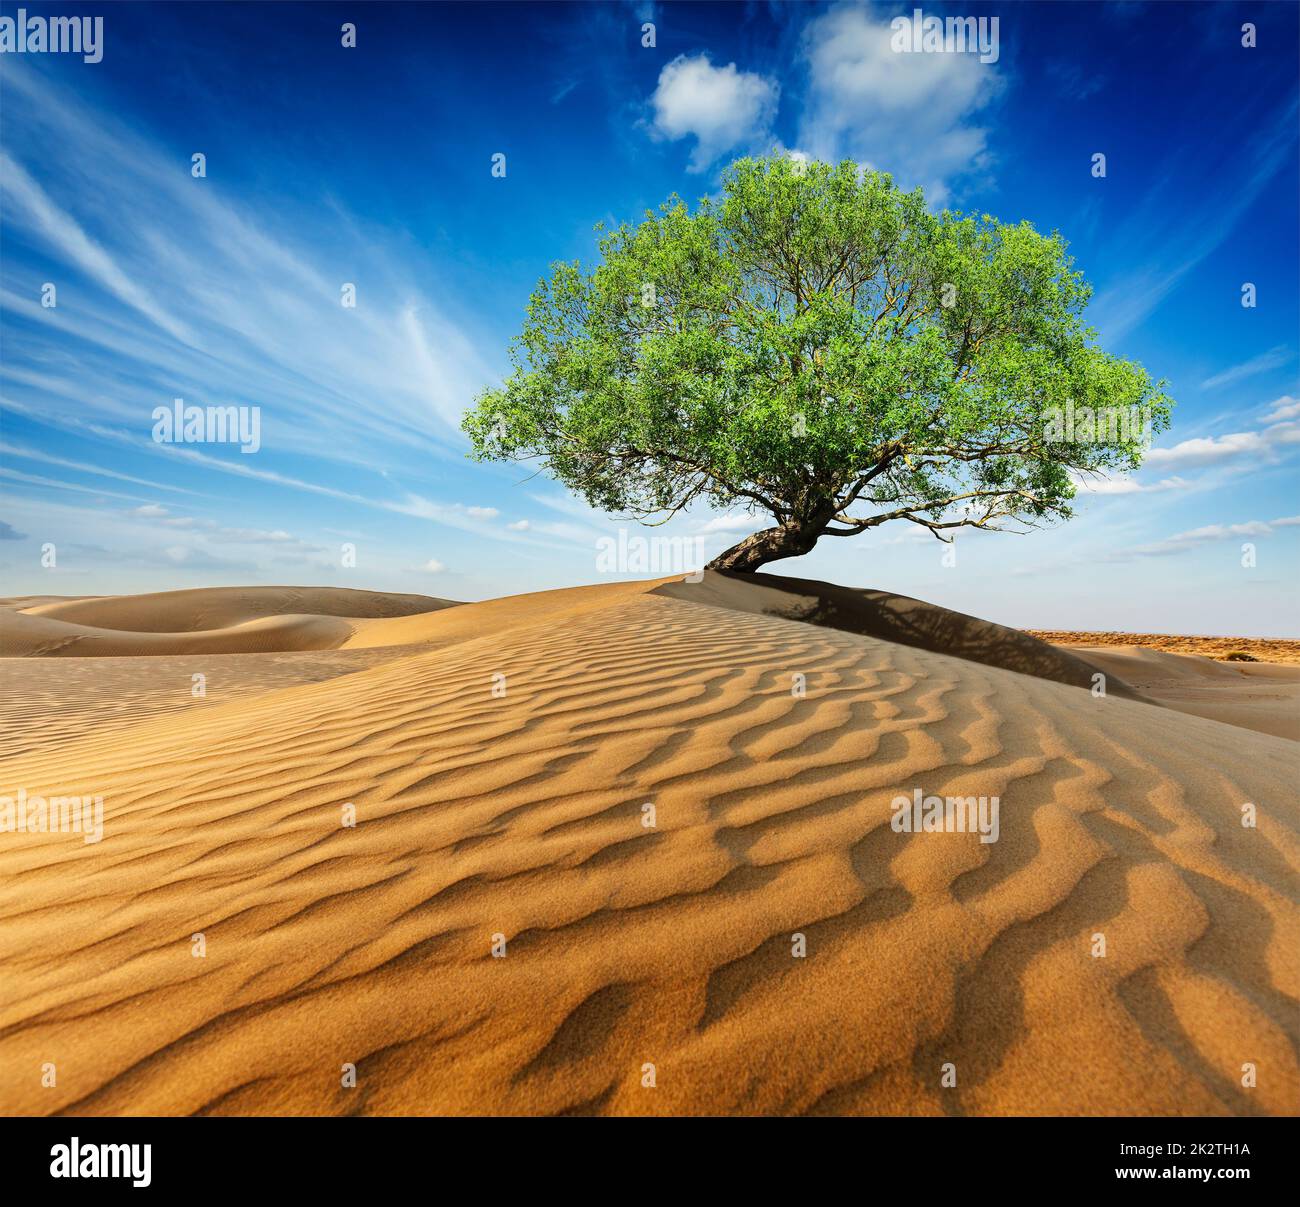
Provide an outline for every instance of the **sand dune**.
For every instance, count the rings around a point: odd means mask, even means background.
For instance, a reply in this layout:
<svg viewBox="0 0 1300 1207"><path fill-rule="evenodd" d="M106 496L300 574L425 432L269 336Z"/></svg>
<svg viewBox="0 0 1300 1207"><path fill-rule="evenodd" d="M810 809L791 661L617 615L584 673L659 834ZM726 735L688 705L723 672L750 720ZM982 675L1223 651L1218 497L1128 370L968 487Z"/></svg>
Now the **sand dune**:
<svg viewBox="0 0 1300 1207"><path fill-rule="evenodd" d="M781 589L708 577L701 584L614 584L357 623L348 649L312 658L386 658L331 678L188 704L130 725L92 708L81 736L0 762L0 791L103 794L104 840L88 845L76 834L0 835L0 1110L21 1113L508 1113L1289 1114L1300 1108L1300 911L1294 902L1300 851L1297 743L1074 684L1075 664L1023 642L999 654L994 627L888 596L857 606L817 584L799 584L810 623L769 612L804 604ZM1000 797L1000 837L893 831L891 800L914 791ZM158 656L138 661L142 678L183 672ZM78 661L43 662L53 687ZM925 646L949 634L963 658ZM57 1086L41 1087L42 1063L57 1065ZM357 1088L340 1086L342 1065L356 1064ZM1255 829L1240 824L1246 801L1259 810Z"/></svg>
<svg viewBox="0 0 1300 1207"><path fill-rule="evenodd" d="M428 597L336 588L211 588L121 597L87 597L28 604L21 600L0 611L0 657L104 657L327 650L345 645L365 620L410 616L453 607L455 602Z"/></svg>
<svg viewBox="0 0 1300 1207"><path fill-rule="evenodd" d="M25 595L23 596L0 596L0 609L20 609L33 608L39 605L60 602L70 602L86 598L82 596L38 595Z"/></svg>
<svg viewBox="0 0 1300 1207"><path fill-rule="evenodd" d="M1142 697L1173 709L1265 733L1300 741L1300 665L1228 662L1197 655L1169 653L1137 646L1080 647L1076 652L1092 664L1130 684Z"/></svg>
<svg viewBox="0 0 1300 1207"><path fill-rule="evenodd" d="M354 624L354 635L344 644L351 649L413 644L441 647L491 634L497 634L546 621L560 623L589 611L604 609L621 597L639 595L655 585L638 582L621 582L566 590L534 593L463 605L458 608Z"/></svg>
<svg viewBox="0 0 1300 1207"><path fill-rule="evenodd" d="M308 614L337 617L394 617L428 612L453 605L450 601L430 597L330 587L220 587L127 596L84 597L25 607L25 613L92 627L135 632L198 632L230 627L276 615Z"/></svg>

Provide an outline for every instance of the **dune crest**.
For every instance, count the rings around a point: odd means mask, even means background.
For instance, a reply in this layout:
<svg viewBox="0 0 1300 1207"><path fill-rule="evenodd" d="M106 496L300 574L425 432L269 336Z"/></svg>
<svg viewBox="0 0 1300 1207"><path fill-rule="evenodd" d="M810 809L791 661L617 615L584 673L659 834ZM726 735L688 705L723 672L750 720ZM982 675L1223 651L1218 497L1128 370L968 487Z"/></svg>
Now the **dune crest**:
<svg viewBox="0 0 1300 1207"><path fill-rule="evenodd" d="M25 607L25 613L92 627L135 632L200 632L229 627L277 615L316 615L352 618L394 617L428 612L451 606L456 602L424 596L330 587L258 587L203 588L126 596L83 597Z"/></svg>
<svg viewBox="0 0 1300 1207"><path fill-rule="evenodd" d="M0 762L0 791L102 793L105 837L93 845L72 834L0 835L0 1108L17 1113L488 1113L1289 1114L1300 1104L1300 912L1294 900L1300 849L1296 743L912 644L768 613L765 594L723 607L688 594L704 584L620 583L369 622L357 635L425 632L424 648L394 645L383 665L168 715L167 723L90 727L81 738ZM1000 835L895 832L891 801L914 792L999 797ZM41 1088L40 1064L58 1061L58 1088ZM340 1087L342 1064L356 1064L357 1088Z"/></svg>

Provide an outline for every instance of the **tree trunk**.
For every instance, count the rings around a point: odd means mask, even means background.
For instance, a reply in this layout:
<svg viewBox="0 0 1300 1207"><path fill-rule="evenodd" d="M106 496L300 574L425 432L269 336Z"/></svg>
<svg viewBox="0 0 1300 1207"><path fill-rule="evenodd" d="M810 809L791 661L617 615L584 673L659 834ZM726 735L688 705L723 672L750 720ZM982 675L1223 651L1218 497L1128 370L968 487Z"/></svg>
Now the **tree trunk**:
<svg viewBox="0 0 1300 1207"><path fill-rule="evenodd" d="M780 526L752 534L708 563L707 569L749 573L754 572L767 562L800 556L811 551L822 531L812 526Z"/></svg>

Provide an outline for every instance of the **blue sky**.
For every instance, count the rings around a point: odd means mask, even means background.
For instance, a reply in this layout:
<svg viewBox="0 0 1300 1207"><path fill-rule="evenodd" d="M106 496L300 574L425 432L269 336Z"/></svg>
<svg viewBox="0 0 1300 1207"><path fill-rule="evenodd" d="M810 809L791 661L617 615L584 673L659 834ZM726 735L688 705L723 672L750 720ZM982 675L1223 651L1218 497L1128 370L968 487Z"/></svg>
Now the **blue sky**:
<svg viewBox="0 0 1300 1207"><path fill-rule="evenodd" d="M595 542L619 528L543 475L467 461L457 421L479 388L499 381L530 290L554 259L592 259L595 223L635 219L675 191L690 200L713 193L730 158L775 148L872 164L941 203L1061 231L1096 292L1089 317L1105 347L1168 379L1176 418L1139 474L1080 496L1078 519L1046 533L959 535L955 566L926 532L885 528L774 567L777 572L899 591L1021 626L1300 636L1296 572L1299 544L1297 7L1283 4L926 4L926 14L999 17L999 56L891 53L888 20L914 6L639 5L103 5L103 61L44 53L0 58L0 520L0 566L8 593L111 593L252 582L359 586L468 599L598 581ZM179 397L192 404L260 406L261 449L154 443L152 410ZM747 520L696 511L668 532L705 535L709 556L738 539ZM93 7L25 5L29 14L87 14ZM345 20L357 22L357 47L340 45ZM1242 23L1256 24L1258 46L1242 47ZM339 304L343 283L356 284L356 308ZM1095 152L1107 155L1106 178L1090 175ZM45 542L57 546L56 568L40 566ZM1240 305L1244 282L1256 285L1257 307ZM656 46L641 46L644 20L656 24ZM207 177L191 176L193 153L206 155ZM356 545L356 567L341 566L342 544ZM46 282L57 286L57 306L40 305ZM1242 543L1255 545L1255 567L1242 567ZM495 153L506 155L505 178L490 173Z"/></svg>

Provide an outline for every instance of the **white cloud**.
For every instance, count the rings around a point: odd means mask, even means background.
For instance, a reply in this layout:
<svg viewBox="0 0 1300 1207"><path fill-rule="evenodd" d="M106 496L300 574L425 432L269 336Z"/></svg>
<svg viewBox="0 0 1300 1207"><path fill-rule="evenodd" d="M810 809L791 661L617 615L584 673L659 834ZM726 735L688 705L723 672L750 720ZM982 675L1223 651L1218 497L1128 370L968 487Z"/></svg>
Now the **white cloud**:
<svg viewBox="0 0 1300 1207"><path fill-rule="evenodd" d="M889 19L859 8L838 8L810 21L803 42L810 73L810 87L797 143L818 159L838 160L846 156L895 175L904 187L924 186L929 202L943 202L951 177L987 164L987 132L977 116L999 93L1003 82L995 68L969 53L901 53L892 49Z"/></svg>
<svg viewBox="0 0 1300 1207"><path fill-rule="evenodd" d="M1271 521L1251 521L1233 524L1213 524L1180 533L1161 541L1136 547L1131 553L1142 556L1160 556L1172 554L1200 545L1219 540L1270 535L1278 528L1300 526L1300 515L1278 518Z"/></svg>
<svg viewBox="0 0 1300 1207"><path fill-rule="evenodd" d="M171 560L193 564L193 557L212 558L211 552L203 547L207 541L227 545L261 546L278 558L291 554L299 556L326 552L324 547L301 540L283 529L268 530L261 528L224 526L211 519L171 515L166 508L151 503L126 512L129 517L158 522L157 526L150 524L147 528L163 527L188 536L192 544L172 546L164 551Z"/></svg>
<svg viewBox="0 0 1300 1207"><path fill-rule="evenodd" d="M276 530L270 531L251 528L218 528L215 534L215 539L236 542L262 542L275 544L287 542L292 542L296 539L283 530Z"/></svg>
<svg viewBox="0 0 1300 1207"><path fill-rule="evenodd" d="M1266 521L1250 521L1243 523L1228 525L1219 524L1205 526L1175 535L1168 539L1173 542L1193 543L1236 536L1263 535L1272 530Z"/></svg>
<svg viewBox="0 0 1300 1207"><path fill-rule="evenodd" d="M443 573L446 569L444 564L436 559L430 559L421 569L431 573Z"/></svg>
<svg viewBox="0 0 1300 1207"><path fill-rule="evenodd" d="M1288 395L1279 398L1269 405L1270 409L1264 417L1264 423L1276 423L1293 419L1300 419L1300 401Z"/></svg>
<svg viewBox="0 0 1300 1207"><path fill-rule="evenodd" d="M717 533L732 533L741 531L754 530L765 526L761 517L756 517L742 513L732 513L724 515L717 516L710 519L697 529L697 535L707 535Z"/></svg>
<svg viewBox="0 0 1300 1207"><path fill-rule="evenodd" d="M1185 479L1175 476L1169 477L1152 484L1142 484L1129 475L1116 478L1094 478L1081 475L1072 475L1078 487L1087 493L1105 495L1122 495L1136 493L1150 493L1186 489L1191 485Z"/></svg>
<svg viewBox="0 0 1300 1207"><path fill-rule="evenodd" d="M755 73L739 71L735 63L715 68L706 53L692 56L680 55L663 68L650 102L654 110L653 131L672 141L693 135L698 140L690 158L689 171L702 172L723 153L739 146L751 146L768 133L777 105L779 90L776 81Z"/></svg>
<svg viewBox="0 0 1300 1207"><path fill-rule="evenodd" d="M1300 445L1300 402L1287 394L1267 405L1260 429L1187 439L1167 448L1151 448L1144 457L1144 467L1164 470L1211 466L1229 466L1237 462L1276 463L1295 446ZM1121 488L1101 488L1101 493L1125 493ZM1184 488L1188 484L1177 477L1166 480Z"/></svg>
<svg viewBox="0 0 1300 1207"><path fill-rule="evenodd" d="M531 526L530 521L524 519L507 524L507 526L511 531L525 532L530 530Z"/></svg>
<svg viewBox="0 0 1300 1207"><path fill-rule="evenodd" d="M1144 464L1152 468L1181 468L1225 463L1244 457L1253 457L1269 461L1276 457L1279 446L1300 443L1300 423L1281 423L1271 427L1266 431L1248 431L1185 440L1169 448L1153 448L1145 455Z"/></svg>

